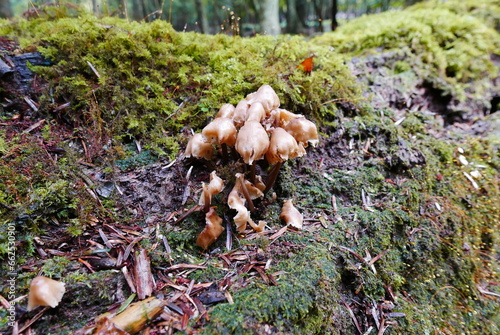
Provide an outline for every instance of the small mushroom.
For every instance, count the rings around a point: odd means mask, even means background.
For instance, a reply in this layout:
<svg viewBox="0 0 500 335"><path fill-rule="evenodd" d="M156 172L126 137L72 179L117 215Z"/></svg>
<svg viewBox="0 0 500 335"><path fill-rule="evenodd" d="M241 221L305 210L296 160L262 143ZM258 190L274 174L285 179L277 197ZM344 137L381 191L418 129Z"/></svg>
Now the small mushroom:
<svg viewBox="0 0 500 335"><path fill-rule="evenodd" d="M278 108L277 111L276 120L278 124L280 127L284 127L291 121L298 118L303 117L303 115L293 113L287 110Z"/></svg>
<svg viewBox="0 0 500 335"><path fill-rule="evenodd" d="M269 147L269 138L266 131L260 123L256 121L248 121L241 128L238 135L235 146L236 149L243 159L246 164L252 165L255 160L258 160L263 158Z"/></svg>
<svg viewBox="0 0 500 335"><path fill-rule="evenodd" d="M274 109L278 108L280 104L280 101L278 96L274 90L270 85L263 85L254 93L248 96L247 97L248 103L251 105L257 102L261 103L267 113Z"/></svg>
<svg viewBox="0 0 500 335"><path fill-rule="evenodd" d="M251 220L249 210L245 206L245 198L240 195L236 186L236 185L230 193L228 197L228 206L232 209L236 210L237 214L233 218L234 221L237 228L238 232L242 233L246 228L247 222Z"/></svg>
<svg viewBox="0 0 500 335"><path fill-rule="evenodd" d="M29 294L28 301L28 306L27 310L30 311L39 306L49 306L53 308L57 306L61 300L63 295L65 292L65 284L62 282L54 280L44 276L37 276L31 281Z"/></svg>
<svg viewBox="0 0 500 335"><path fill-rule="evenodd" d="M210 180L209 184L202 183L202 193L199 200L199 205L204 206L204 211L205 213L209 211L212 200L213 195L220 193L224 187L224 183L222 179L216 175L216 171L212 171L210 175Z"/></svg>
<svg viewBox="0 0 500 335"><path fill-rule="evenodd" d="M224 104L219 110L217 114L216 113L216 118L224 117L227 118L232 118L234 113L235 107L231 104Z"/></svg>
<svg viewBox="0 0 500 335"><path fill-rule="evenodd" d="M206 158L204 159L210 160L212 156L213 150L211 143L207 143L205 137L201 133L197 133L192 136L187 145L185 152L185 157Z"/></svg>
<svg viewBox="0 0 500 335"><path fill-rule="evenodd" d="M271 189L275 182L283 162L291 158L301 157L305 154L305 150L301 144L298 144L294 137L287 132L282 128L278 127L272 131L269 148L266 154L266 159L270 165L274 165L272 169L269 172L266 182L266 187L263 194L266 194Z"/></svg>
<svg viewBox="0 0 500 335"><path fill-rule="evenodd" d="M292 120L284 127L286 131L292 135L298 142L304 144L306 147L308 142L315 147L319 142L317 130L316 125L312 122L303 117L299 117Z"/></svg>
<svg viewBox="0 0 500 335"><path fill-rule="evenodd" d="M224 117L219 117L221 118L216 118L203 129L202 132L203 136L205 137L207 142L217 143L221 145L223 158L226 164L228 160L228 150L227 146L233 147L235 145L237 134L236 128L232 119Z"/></svg>
<svg viewBox="0 0 500 335"><path fill-rule="evenodd" d="M203 137L204 135L208 142L220 144L226 144L230 146L234 146L236 139L237 131L232 120L228 118L224 117L216 118L205 127L202 131Z"/></svg>
<svg viewBox="0 0 500 335"><path fill-rule="evenodd" d="M255 102L248 108L247 112L247 116L246 121L254 121L261 122L266 116L266 112L261 102Z"/></svg>
<svg viewBox="0 0 500 335"><path fill-rule="evenodd" d="M206 221L206 225L204 229L200 234L197 239L196 244L203 249L207 249L222 233L224 229L222 225L222 218L219 217L213 208L209 208L211 209L206 213L205 217Z"/></svg>
<svg viewBox="0 0 500 335"><path fill-rule="evenodd" d="M236 127L240 127L243 125L247 118L247 112L250 106L247 100L244 99L239 102L235 108L232 118Z"/></svg>
<svg viewBox="0 0 500 335"><path fill-rule="evenodd" d="M265 221L261 221L257 224L251 219L250 215L250 211L245 206L246 199L248 196L249 205L251 202L251 193L256 192L252 195L257 196L259 193L257 188L248 192L245 187L245 181L242 182L242 177L241 173L236 175L237 179L235 185L230 193L228 197L228 206L232 209L236 210L237 212L233 219L237 227L238 232L242 233L245 231L247 223L251 226L254 230L259 232L264 230L266 223ZM245 190L249 193L245 196L244 194Z"/></svg>
<svg viewBox="0 0 500 335"><path fill-rule="evenodd" d="M269 164L273 165L280 162L283 162L291 158L299 157L305 154L305 151L303 147L300 147L294 137L282 128L279 127L272 130L269 148L265 155L267 160Z"/></svg>
<svg viewBox="0 0 500 335"><path fill-rule="evenodd" d="M292 201L290 198L289 200L285 200L280 214L280 219L284 220L287 225L300 230L303 226L303 215L293 206Z"/></svg>

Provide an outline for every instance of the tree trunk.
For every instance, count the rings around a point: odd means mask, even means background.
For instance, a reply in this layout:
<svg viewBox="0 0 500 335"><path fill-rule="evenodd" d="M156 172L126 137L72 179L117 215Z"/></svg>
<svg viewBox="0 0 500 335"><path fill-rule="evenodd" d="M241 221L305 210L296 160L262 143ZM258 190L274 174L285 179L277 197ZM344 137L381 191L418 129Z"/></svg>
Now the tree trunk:
<svg viewBox="0 0 500 335"><path fill-rule="evenodd" d="M203 0L195 0L195 4L198 18L198 23L200 30L201 33L208 34L209 30L207 18L206 8L204 3Z"/></svg>
<svg viewBox="0 0 500 335"><path fill-rule="evenodd" d="M258 8L261 30L262 33L266 33L269 35L277 35L281 33L279 22L279 0L261 0Z"/></svg>
<svg viewBox="0 0 500 335"><path fill-rule="evenodd" d="M307 29L307 21L306 23L307 17L308 7L307 0L295 0L296 2L295 7L298 19L304 29Z"/></svg>
<svg viewBox="0 0 500 335"><path fill-rule="evenodd" d="M332 8L331 15L332 13L331 24L331 30L334 31L335 31L338 26L338 22L336 16L338 12L338 0L332 0Z"/></svg>
<svg viewBox="0 0 500 335"><path fill-rule="evenodd" d="M390 0L383 0L382 3L382 11L387 11L389 8L390 4Z"/></svg>
<svg viewBox="0 0 500 335"><path fill-rule="evenodd" d="M300 23L297 11L296 4L296 0L288 0L286 1L287 5L286 17L287 23L286 28L286 32L292 34L298 34L299 32Z"/></svg>
<svg viewBox="0 0 500 335"><path fill-rule="evenodd" d="M0 0L0 18L8 18L13 16L10 0Z"/></svg>
<svg viewBox="0 0 500 335"><path fill-rule="evenodd" d="M140 21L144 18L143 12L144 14L143 2L140 0L132 0L132 19Z"/></svg>
<svg viewBox="0 0 500 335"><path fill-rule="evenodd" d="M316 19L318 23L318 28L319 32L323 32L324 31L323 26L323 1L321 0L313 0L313 6L315 11L316 17Z"/></svg>

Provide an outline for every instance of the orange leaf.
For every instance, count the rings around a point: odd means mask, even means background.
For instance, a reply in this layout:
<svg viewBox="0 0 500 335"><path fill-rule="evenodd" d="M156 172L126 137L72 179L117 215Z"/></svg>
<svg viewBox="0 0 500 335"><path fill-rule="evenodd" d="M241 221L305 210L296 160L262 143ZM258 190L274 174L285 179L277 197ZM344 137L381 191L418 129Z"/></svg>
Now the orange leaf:
<svg viewBox="0 0 500 335"><path fill-rule="evenodd" d="M305 72L309 74L312 72L313 68L313 57L315 56L311 56L303 61L298 67L299 68L300 68Z"/></svg>

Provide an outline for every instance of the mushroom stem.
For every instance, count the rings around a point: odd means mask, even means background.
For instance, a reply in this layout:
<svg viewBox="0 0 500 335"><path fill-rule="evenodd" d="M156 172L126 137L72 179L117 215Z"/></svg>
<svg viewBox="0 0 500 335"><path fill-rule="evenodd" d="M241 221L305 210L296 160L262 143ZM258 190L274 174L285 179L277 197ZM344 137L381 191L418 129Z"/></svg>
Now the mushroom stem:
<svg viewBox="0 0 500 335"><path fill-rule="evenodd" d="M283 162L278 162L272 167L265 182L266 186L265 190L263 191L264 195L271 189L274 184L276 180L280 169L283 164Z"/></svg>
<svg viewBox="0 0 500 335"><path fill-rule="evenodd" d="M255 184L256 174L256 168L254 163L252 163L252 165L251 163L249 167L250 169L250 174L249 179L252 184Z"/></svg>
<svg viewBox="0 0 500 335"><path fill-rule="evenodd" d="M249 193L248 189L247 189L243 175L238 176L238 180L241 186L241 189L240 189L248 204L248 207L251 213L255 211L255 208L252 200Z"/></svg>
<svg viewBox="0 0 500 335"><path fill-rule="evenodd" d="M210 209L211 201L211 194L207 193L209 192L205 192L203 193L204 201L203 212L206 213L208 213Z"/></svg>
<svg viewBox="0 0 500 335"><path fill-rule="evenodd" d="M225 164L227 164L229 160L228 149L228 147L226 143L222 143L221 145L222 151L222 156L224 165Z"/></svg>

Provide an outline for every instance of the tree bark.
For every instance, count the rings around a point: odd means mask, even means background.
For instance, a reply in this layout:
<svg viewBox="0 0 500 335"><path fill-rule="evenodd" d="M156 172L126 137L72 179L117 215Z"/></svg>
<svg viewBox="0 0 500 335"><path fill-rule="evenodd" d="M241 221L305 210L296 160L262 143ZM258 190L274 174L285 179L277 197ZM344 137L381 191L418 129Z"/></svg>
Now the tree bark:
<svg viewBox="0 0 500 335"><path fill-rule="evenodd" d="M321 0L313 0L313 5L316 16L316 19L318 23L318 28L319 32L323 32L324 31L323 26L323 1Z"/></svg>
<svg viewBox="0 0 500 335"><path fill-rule="evenodd" d="M298 19L304 29L307 29L307 21L306 23L308 9L308 5L306 0L295 0L296 2L295 7Z"/></svg>
<svg viewBox="0 0 500 335"><path fill-rule="evenodd" d="M132 10L133 8L132 18L139 21L143 19L144 17L144 13L145 11L143 5L143 1L141 0L133 0L132 3Z"/></svg>
<svg viewBox="0 0 500 335"><path fill-rule="evenodd" d="M331 30L334 31L336 30L338 26L338 22L336 16L338 12L338 0L332 0L332 8L331 15L332 13L331 24Z"/></svg>
<svg viewBox="0 0 500 335"><path fill-rule="evenodd" d="M286 17L287 23L286 28L286 32L292 34L298 34L299 32L300 23L297 11L296 4L296 0L288 0L286 1L287 5Z"/></svg>
<svg viewBox="0 0 500 335"><path fill-rule="evenodd" d="M209 29L208 25L206 8L203 0L195 0L195 4L197 13L198 20L198 24L201 33L207 34L209 33Z"/></svg>
<svg viewBox="0 0 500 335"><path fill-rule="evenodd" d="M269 35L277 35L281 33L281 29L279 23L279 0L261 0L258 8L261 30L261 32L266 33Z"/></svg>
<svg viewBox="0 0 500 335"><path fill-rule="evenodd" d="M390 4L390 0L383 0L382 3L382 11L387 11L389 8Z"/></svg>
<svg viewBox="0 0 500 335"><path fill-rule="evenodd" d="M10 0L0 0L0 18L8 18L13 16Z"/></svg>

